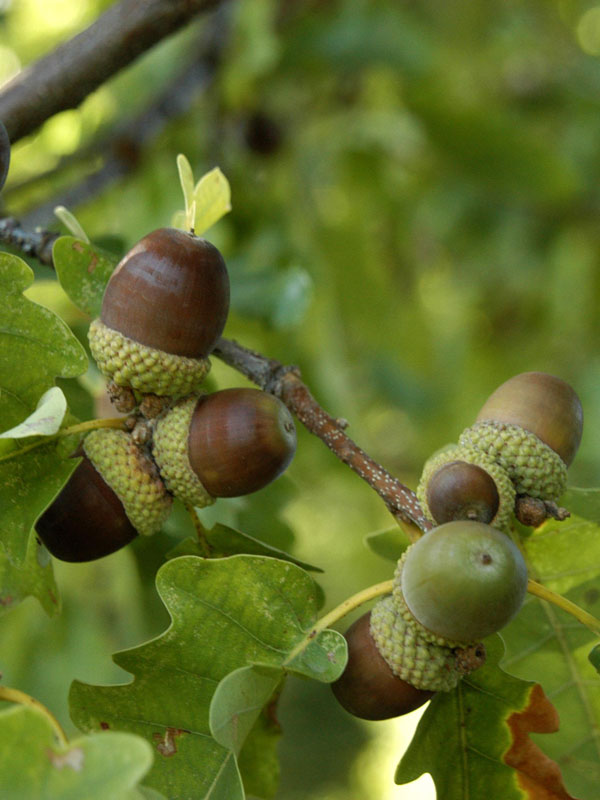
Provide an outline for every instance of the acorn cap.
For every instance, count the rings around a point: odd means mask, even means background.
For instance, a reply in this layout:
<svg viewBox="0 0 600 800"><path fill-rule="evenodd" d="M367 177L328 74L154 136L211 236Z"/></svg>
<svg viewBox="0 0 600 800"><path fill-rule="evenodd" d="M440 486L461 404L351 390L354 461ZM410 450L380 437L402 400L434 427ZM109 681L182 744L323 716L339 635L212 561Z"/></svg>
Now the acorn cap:
<svg viewBox="0 0 600 800"><path fill-rule="evenodd" d="M479 659L468 659L463 657L462 650L432 643L421 637L418 629L406 621L394 597L390 595L385 597L374 606L371 613L370 630L377 648L394 674L418 689L435 692L452 690L466 673L472 671L484 662L484 652L480 645L468 650L475 652L479 650L481 654Z"/></svg>
<svg viewBox="0 0 600 800"><path fill-rule="evenodd" d="M476 521L485 522L501 530L506 529L513 517L516 494L515 488L505 468L484 452L466 443L455 445L435 454L425 463L416 493L425 515L438 525L459 518L473 519L473 513L477 514ZM470 482L474 474L476 484Z"/></svg>
<svg viewBox="0 0 600 800"><path fill-rule="evenodd" d="M534 434L561 457L562 461L568 466L572 463L581 440L583 427L583 410L578 396L570 385L558 377L542 372L525 372L512 377L495 390L484 404L477 417L476 422L491 421L506 423L524 428Z"/></svg>
<svg viewBox="0 0 600 800"><path fill-rule="evenodd" d="M534 496L547 500L557 500L564 491L567 484L567 466L560 456L533 433L518 425L495 421L481 421L463 431L459 439L459 447L468 447L483 453L498 464L507 473L515 487L517 494Z"/></svg>
<svg viewBox="0 0 600 800"><path fill-rule="evenodd" d="M198 391L202 385L210 369L210 361L206 359L196 359L170 354L141 344L106 326L99 318L91 323L88 335L91 353L101 372L121 387L130 387L144 394L150 393L162 396L176 396Z"/></svg>
<svg viewBox="0 0 600 800"><path fill-rule="evenodd" d="M150 535L159 531L171 511L172 500L159 476L154 464L132 440L131 435L121 430L105 428L95 430L88 434L84 442L85 453L104 480L113 490L122 502L126 514L136 531L142 535Z"/></svg>
<svg viewBox="0 0 600 800"><path fill-rule="evenodd" d="M190 465L188 440L192 416L198 402L198 397L190 396L179 401L161 418L157 422L153 437L152 451L162 479L170 492L186 504L198 507L204 507L213 503L215 499L205 488Z"/></svg>
<svg viewBox="0 0 600 800"><path fill-rule="evenodd" d="M229 280L225 263L218 249L206 240L191 233L173 228L160 228L142 238L125 256L117 266L107 285L102 303L101 320L106 326L147 347L171 354L191 358L204 358L211 352L225 325L229 307Z"/></svg>

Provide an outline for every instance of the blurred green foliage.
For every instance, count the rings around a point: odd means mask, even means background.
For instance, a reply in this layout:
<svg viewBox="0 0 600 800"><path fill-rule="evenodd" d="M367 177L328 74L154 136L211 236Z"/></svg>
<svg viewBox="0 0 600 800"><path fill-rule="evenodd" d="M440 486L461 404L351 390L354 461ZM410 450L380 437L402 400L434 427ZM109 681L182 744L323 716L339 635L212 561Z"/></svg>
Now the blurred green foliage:
<svg viewBox="0 0 600 800"><path fill-rule="evenodd" d="M171 122L152 144L136 154L132 174L74 211L93 240L116 236L124 249L153 228L167 224L181 202L174 157L183 151L198 175L218 164L231 182L233 212L208 233L230 263L234 305L225 334L285 363L297 363L318 401L334 415L350 420L349 435L388 469L414 488L424 459L470 424L489 392L511 375L535 368L566 378L580 394L586 417L583 445L570 473L573 485L597 486L600 463L600 149L600 6L578 0L487 2L367 0L245 0L229 6L223 62L210 86L191 98L189 112ZM33 693L65 719L68 681L110 682L123 673L110 664L109 653L160 632L167 622L153 591L152 577L167 551L183 534L170 531L152 543L143 542L96 565L58 568L65 610L61 620L48 620L31 600L5 618L0 629L0 667L5 682ZM389 578L389 565L363 547L363 536L391 523L378 498L310 435L300 430L298 454L271 507L262 496L220 502L207 513L207 522L224 522L279 547L289 547L293 530L295 555L327 570L320 580L330 606L369 583ZM193 54L206 21L201 20L152 51L88 98L80 109L64 112L16 147L3 202L9 212L22 217L88 173L103 156L72 162L41 180L34 178L143 108ZM283 695L282 799L352 800L373 794L369 769L356 769L369 737L393 724L361 725L333 707L326 688L292 680ZM36 58L90 22L111 3L95 0L15 0L1 6L0 53L2 76ZM216 386L244 385L240 376L216 362L212 372ZM377 797L409 797L390 787ZM390 786L393 767L378 779Z"/></svg>

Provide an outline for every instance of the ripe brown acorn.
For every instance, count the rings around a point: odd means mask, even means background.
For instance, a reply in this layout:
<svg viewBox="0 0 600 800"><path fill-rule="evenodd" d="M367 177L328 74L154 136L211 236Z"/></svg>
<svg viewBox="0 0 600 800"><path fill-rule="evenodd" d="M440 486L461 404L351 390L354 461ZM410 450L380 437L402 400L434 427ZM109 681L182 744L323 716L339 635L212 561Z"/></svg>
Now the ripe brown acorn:
<svg viewBox="0 0 600 800"><path fill-rule="evenodd" d="M495 390L484 404L479 413L476 422L491 421L516 425L534 434L560 456L566 467L571 464L581 441L583 425L583 413L580 400L573 388L562 379L543 372L525 372L512 377Z"/></svg>
<svg viewBox="0 0 600 800"><path fill-rule="evenodd" d="M137 534L150 535L158 530L170 512L172 501L157 473L156 466L125 431L112 429L98 429L90 433L77 453L82 459L57 497L41 516L35 526L37 535L53 555L62 560L76 562L95 560L116 551L134 539Z"/></svg>
<svg viewBox="0 0 600 800"><path fill-rule="evenodd" d="M496 515L500 504L500 499L497 486L491 475L479 466L459 460L442 465L430 478L426 488L428 509L435 522L440 524L454 520L469 520L490 523Z"/></svg>
<svg viewBox="0 0 600 800"><path fill-rule="evenodd" d="M187 232L172 228L161 228L145 236L131 249L117 266L108 283L103 298L100 319L93 322L90 328L90 347L100 369L115 382L146 393L152 392L161 395L186 394L199 388L209 368L206 360L223 330L229 309L229 279L225 263L218 249L204 239Z"/></svg>
<svg viewBox="0 0 600 800"><path fill-rule="evenodd" d="M372 720L382 720L403 715L419 707L432 697L434 693L430 691L417 689L394 674L380 653L370 632L370 611L355 621L346 631L345 636L348 646L348 660L346 668L341 677L331 685L334 694L339 703L350 713L363 719Z"/></svg>
<svg viewBox="0 0 600 800"><path fill-rule="evenodd" d="M201 396L183 399L157 423L153 439L153 455L169 491L184 501L199 506L205 505L216 497L237 497L257 491L281 475L292 460L296 447L296 430L290 412L278 398L257 389L245 388L232 388Z"/></svg>
<svg viewBox="0 0 600 800"><path fill-rule="evenodd" d="M125 546L137 536L137 532L125 513L121 500L103 479L88 458L84 457L71 476L68 482L55 500L42 515L36 524L36 533L52 555L67 562L83 562L97 559L110 554Z"/></svg>

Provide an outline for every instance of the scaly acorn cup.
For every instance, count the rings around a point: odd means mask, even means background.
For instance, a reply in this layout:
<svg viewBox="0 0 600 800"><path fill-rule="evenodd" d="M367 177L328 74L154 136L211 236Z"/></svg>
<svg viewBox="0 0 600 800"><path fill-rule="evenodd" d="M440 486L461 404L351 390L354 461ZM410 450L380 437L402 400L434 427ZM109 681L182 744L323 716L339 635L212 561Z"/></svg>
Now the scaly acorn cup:
<svg viewBox="0 0 600 800"><path fill-rule="evenodd" d="M507 535L486 524L469 521L453 521L442 525L426 533L405 551L398 564L394 578L393 595L404 619L409 623L416 620L421 635L438 645L455 646L475 642L500 630L518 613L526 595L528 579L527 569L521 552Z"/></svg>
<svg viewBox="0 0 600 800"><path fill-rule="evenodd" d="M233 388L197 397L184 398L157 422L153 439L153 456L169 491L187 503L202 507L217 497L237 497L257 491L281 475L290 463L296 448L296 430L290 413L282 402L274 396L256 389Z"/></svg>
<svg viewBox="0 0 600 800"><path fill-rule="evenodd" d="M210 368L209 356L224 328L229 308L229 279L225 263L219 251L207 241L191 233L172 228L161 228L145 236L125 256L117 266L108 283L104 294L100 318L91 323L89 334L91 352L101 371L118 385L130 387L141 393L176 396L198 391Z"/></svg>
<svg viewBox="0 0 600 800"><path fill-rule="evenodd" d="M345 710L357 717L370 720L381 720L399 716L408 713L424 704L432 696L433 692L416 688L393 673L387 662L378 650L370 630L371 611L355 621L344 634L348 648L348 661L342 676L330 686L335 697Z"/></svg>
<svg viewBox="0 0 600 800"><path fill-rule="evenodd" d="M425 464L417 489L417 496L426 516L438 525L455 520L467 519L486 523L500 529L506 529L513 515L516 495L516 491L507 471L491 457L477 449L468 445L453 446L432 456Z"/></svg>
<svg viewBox="0 0 600 800"><path fill-rule="evenodd" d="M83 458L55 500L41 516L35 525L36 533L51 553L59 559L74 562L90 561L107 555L126 545L138 534L149 535L158 531L169 515L172 499L158 475L155 465L134 443L130 435L122 430L100 429L89 433L82 446Z"/></svg>

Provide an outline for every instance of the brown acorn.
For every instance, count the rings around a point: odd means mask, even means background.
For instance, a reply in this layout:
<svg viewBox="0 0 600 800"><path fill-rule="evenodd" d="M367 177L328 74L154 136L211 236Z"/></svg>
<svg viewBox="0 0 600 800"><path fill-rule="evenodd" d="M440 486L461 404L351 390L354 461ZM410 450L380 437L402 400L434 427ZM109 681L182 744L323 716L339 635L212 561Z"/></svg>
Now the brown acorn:
<svg viewBox="0 0 600 800"><path fill-rule="evenodd" d="M224 328L229 308L229 279L225 263L219 251L206 240L188 232L172 228L161 228L145 236L129 251L116 268L107 285L103 299L100 318L92 323L89 336L92 353L100 369L118 385L129 386L141 392L168 395L185 394L199 389L209 369L207 358Z"/></svg>
<svg viewBox="0 0 600 800"><path fill-rule="evenodd" d="M36 533L52 555L64 561L79 562L94 560L113 553L133 540L138 534L149 535L158 531L170 512L172 501L157 473L156 468L149 458L136 446L127 432L111 429L99 429L89 434L77 454L83 457L58 496L39 518L35 526Z"/></svg>
<svg viewBox="0 0 600 800"><path fill-rule="evenodd" d="M216 497L237 497L257 491L281 475L290 463L296 448L296 430L291 414L282 402L271 394L250 388L232 388L199 397L189 397L179 402L157 423L153 439L153 455L169 491L184 501L197 506L204 506Z"/></svg>
<svg viewBox="0 0 600 800"><path fill-rule="evenodd" d="M525 372L512 377L495 390L484 404L477 417L476 423L490 421L518 426L534 434L557 454L567 467L572 463L581 440L583 427L583 412L580 400L573 388L562 379L543 372Z"/></svg>
<svg viewBox="0 0 600 800"><path fill-rule="evenodd" d="M403 715L421 706L433 696L434 692L415 688L409 683L396 676L380 653L371 634L370 627L371 612L368 612L355 621L346 631L345 636L348 646L348 660L346 668L341 677L330 686L339 703L350 713L363 719L372 720L382 720Z"/></svg>
<svg viewBox="0 0 600 800"><path fill-rule="evenodd" d="M497 486L491 475L476 464L458 460L442 465L430 478L426 488L428 508L435 522L440 524L454 520L470 520L490 523L495 517L498 511L500 500Z"/></svg>

